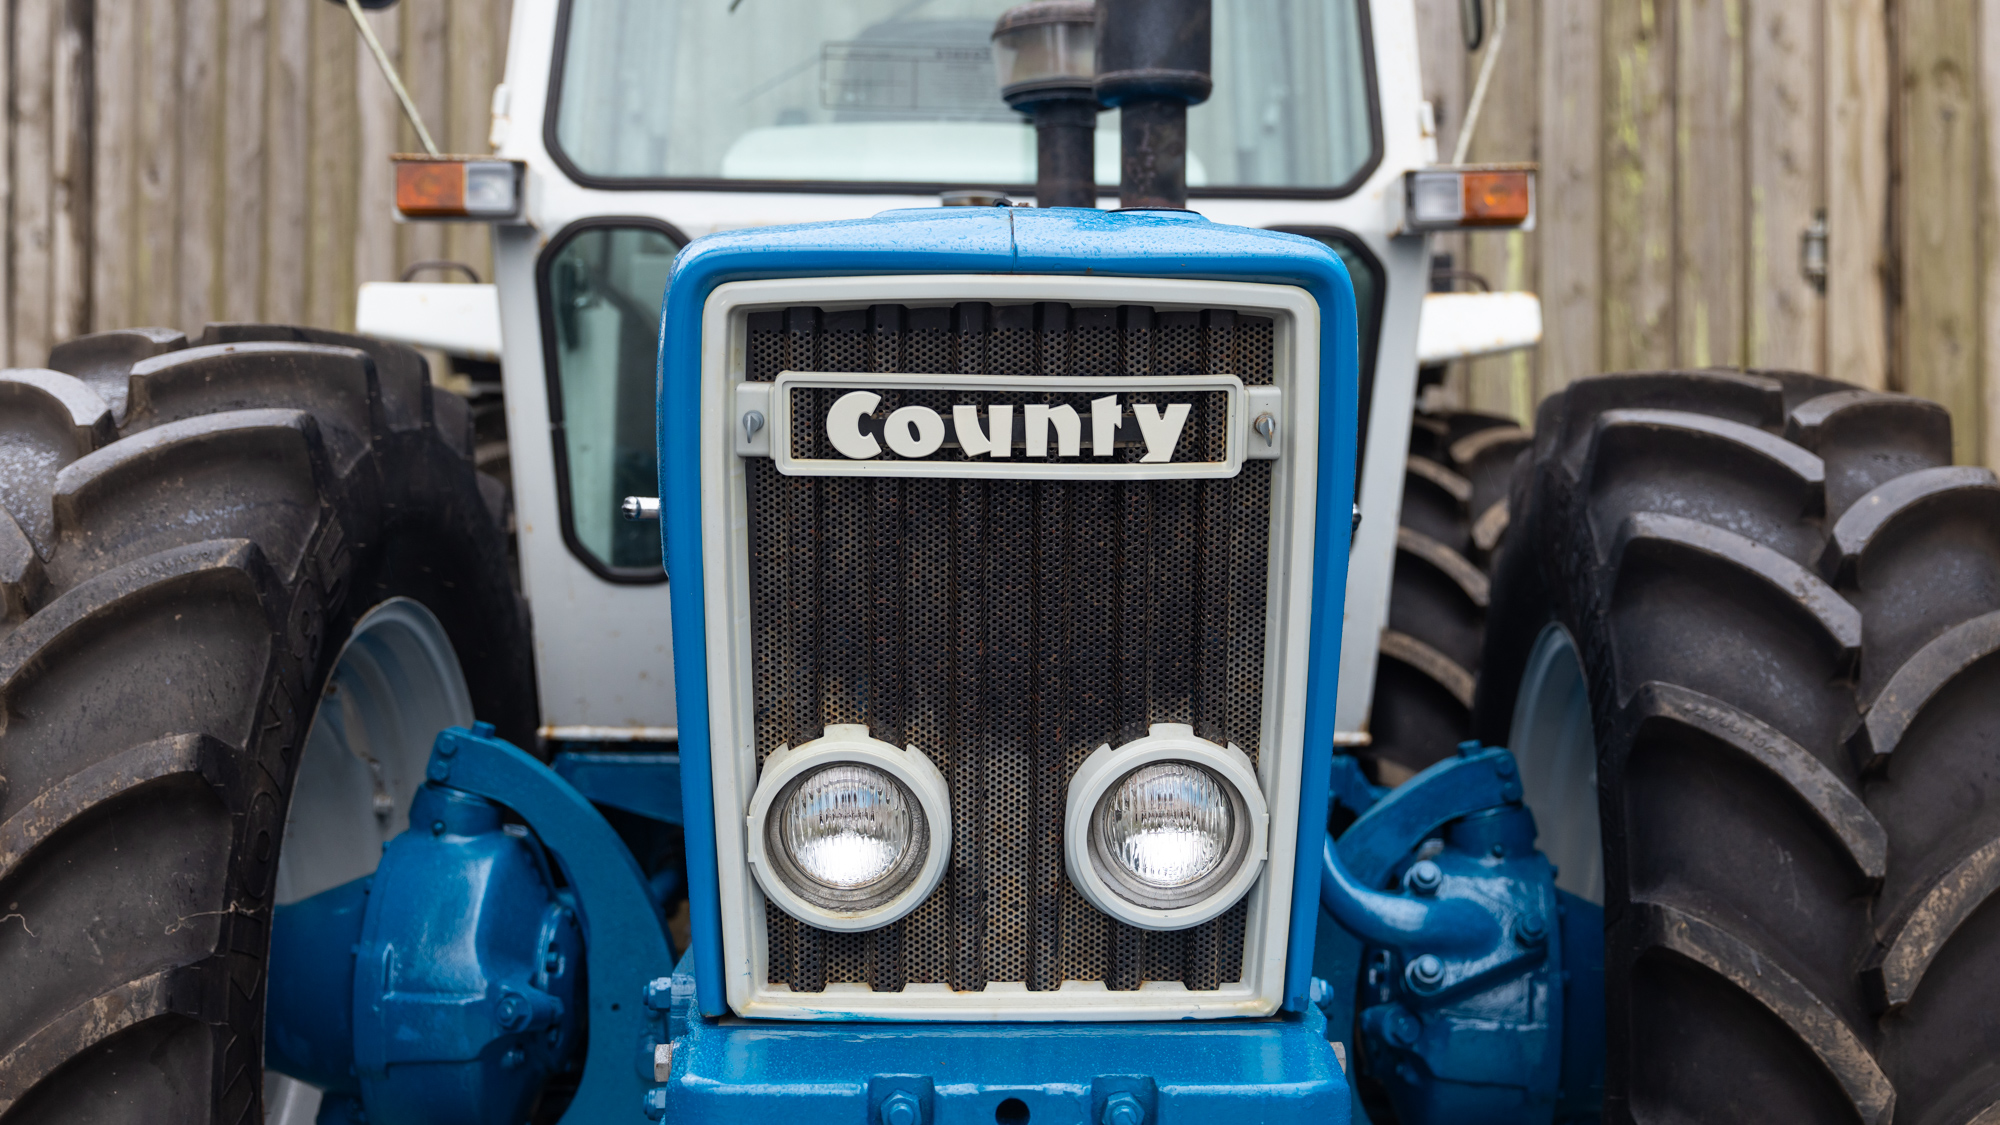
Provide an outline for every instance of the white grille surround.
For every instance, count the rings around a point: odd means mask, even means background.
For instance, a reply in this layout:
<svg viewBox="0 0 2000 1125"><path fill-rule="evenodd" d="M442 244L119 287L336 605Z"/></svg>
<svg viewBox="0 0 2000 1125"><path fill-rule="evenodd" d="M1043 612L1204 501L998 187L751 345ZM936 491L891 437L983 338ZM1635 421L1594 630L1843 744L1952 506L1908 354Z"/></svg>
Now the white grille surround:
<svg viewBox="0 0 2000 1125"><path fill-rule="evenodd" d="M713 290L703 314L700 450L705 623L724 974L729 1007L743 1017L788 1019L1027 1020L1157 1020L1271 1015L1281 1005L1300 795L1319 433L1319 309L1307 292L1291 286L1154 279L959 274L791 279L730 283ZM1066 302L1077 307L1145 305L1163 311L1228 310L1273 321L1273 390L1283 451L1272 464L1260 751L1255 774L1270 816L1264 866L1249 891L1240 978L1214 989L1191 990L1177 981L1149 981L1132 991L1111 990L1101 981L1066 980L1053 990L1031 991L1025 981L989 980L979 991L954 991L948 984L910 982L897 991L878 991L863 983L828 983L822 991L801 993L771 979L766 899L749 868L746 815L759 778L753 675L748 489L735 389L746 377L750 313L806 306L830 310L898 304L914 308L962 303Z"/></svg>

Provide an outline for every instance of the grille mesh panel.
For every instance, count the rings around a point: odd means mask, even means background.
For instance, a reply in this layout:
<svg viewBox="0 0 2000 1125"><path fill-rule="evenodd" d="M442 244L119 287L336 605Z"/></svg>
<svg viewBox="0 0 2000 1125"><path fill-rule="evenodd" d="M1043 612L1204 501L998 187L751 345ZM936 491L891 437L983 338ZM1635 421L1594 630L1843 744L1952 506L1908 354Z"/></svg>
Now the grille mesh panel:
<svg viewBox="0 0 2000 1125"><path fill-rule="evenodd" d="M1241 979L1247 903L1188 931L1152 934L1117 922L1088 905L1063 872L1062 833L1068 779L1096 746L1139 738L1153 722L1190 723L1202 737L1236 744L1255 760L1260 748L1271 461L1250 461L1228 480L1034 481L782 476L763 458L748 470L755 738L759 767L774 748L818 738L827 723L865 723L876 738L921 748L945 775L952 799L952 856L943 885L903 921L861 935L819 931L767 906L770 980L809 993L841 981L893 992L912 982L943 982L960 991L1016 980L1039 992L1076 979L1129 991L1148 981L1177 981L1201 991ZM948 307L796 308L750 315L746 377L769 382L782 370L1043 375L1238 375L1250 386L1273 382L1273 323L1223 310L1160 312L1141 306L1075 308L1058 302L999 306L971 301ZM1225 438L1221 396L1196 396L1183 447L1201 459L1221 459ZM948 413L951 391L885 392L878 416L912 401ZM791 439L795 457L834 456L821 427L799 426ZM815 390L807 417L822 417L840 391ZM1143 450L1120 447L1118 458L1135 461Z"/></svg>

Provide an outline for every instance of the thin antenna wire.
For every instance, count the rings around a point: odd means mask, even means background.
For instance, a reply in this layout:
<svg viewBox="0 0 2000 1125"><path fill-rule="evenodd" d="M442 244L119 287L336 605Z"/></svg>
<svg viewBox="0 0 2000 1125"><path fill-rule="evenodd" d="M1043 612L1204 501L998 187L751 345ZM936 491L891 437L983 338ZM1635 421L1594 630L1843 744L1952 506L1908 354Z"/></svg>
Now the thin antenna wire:
<svg viewBox="0 0 2000 1125"><path fill-rule="evenodd" d="M1495 25L1482 62L1464 122L1457 139L1451 164L1458 165L1465 163L1473 136L1476 129L1489 83L1505 34L1507 23L1507 0L1496 0Z"/></svg>
<svg viewBox="0 0 2000 1125"><path fill-rule="evenodd" d="M428 155L438 158L441 154L424 124L415 105L406 90L393 64L365 18L358 0L346 0L346 5L359 31L396 96L406 117L413 127Z"/></svg>

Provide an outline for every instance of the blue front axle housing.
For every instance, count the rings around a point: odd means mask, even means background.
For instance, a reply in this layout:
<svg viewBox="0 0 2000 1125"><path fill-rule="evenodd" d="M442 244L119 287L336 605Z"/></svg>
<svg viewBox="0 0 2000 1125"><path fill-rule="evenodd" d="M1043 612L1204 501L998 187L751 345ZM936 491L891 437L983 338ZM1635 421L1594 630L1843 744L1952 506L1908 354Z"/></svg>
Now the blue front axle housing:
<svg viewBox="0 0 2000 1125"><path fill-rule="evenodd" d="M480 725L441 732L407 832L391 841L375 874L278 911L266 1035L269 1066L327 1090L321 1121L443 1125L522 1121L550 1077L582 1068L565 1123L719 1120L793 1123L814 1114L866 1125L1009 1120L1120 1125L1246 1121L1336 1125L1349 1121L1350 1088L1317 1008L1260 1020L1056 1025L796 1023L709 1017L700 1013L689 956L672 976L649 977L670 964L655 898L630 854L576 786ZM564 763L581 782L606 769L628 784L622 802L647 789L645 774L678 770L678 761L662 754L654 771L633 760ZM526 827L503 824L503 807L519 815Z"/></svg>

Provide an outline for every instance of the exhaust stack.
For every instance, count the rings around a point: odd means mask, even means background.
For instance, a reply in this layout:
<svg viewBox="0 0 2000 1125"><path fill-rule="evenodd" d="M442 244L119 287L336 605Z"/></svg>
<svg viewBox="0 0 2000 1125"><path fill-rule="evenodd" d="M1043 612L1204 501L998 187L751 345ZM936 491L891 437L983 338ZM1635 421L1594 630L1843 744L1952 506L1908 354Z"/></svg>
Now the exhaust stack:
<svg viewBox="0 0 2000 1125"><path fill-rule="evenodd" d="M1096 91L1103 106L1122 109L1120 208L1186 209L1187 199L1186 154L1188 107L1206 100L1211 91L1211 0L1097 0Z"/></svg>
<svg viewBox="0 0 2000 1125"><path fill-rule="evenodd" d="M1035 0L1003 12L992 35L993 53L1005 101L1031 118L1037 130L1037 203L1043 207L1095 207L1094 142L1099 107L1094 85L1094 39L1096 15L1092 0Z"/></svg>

